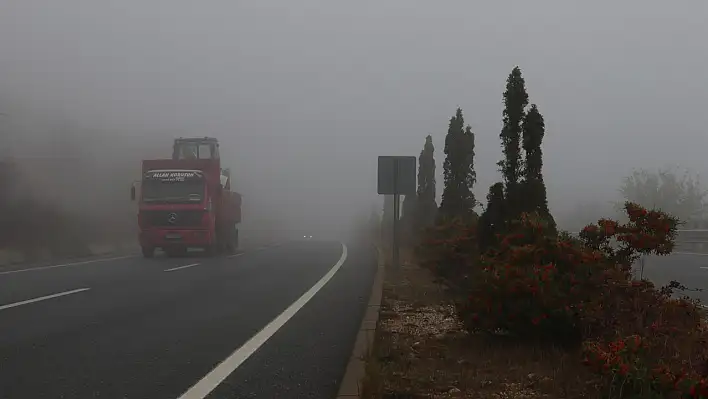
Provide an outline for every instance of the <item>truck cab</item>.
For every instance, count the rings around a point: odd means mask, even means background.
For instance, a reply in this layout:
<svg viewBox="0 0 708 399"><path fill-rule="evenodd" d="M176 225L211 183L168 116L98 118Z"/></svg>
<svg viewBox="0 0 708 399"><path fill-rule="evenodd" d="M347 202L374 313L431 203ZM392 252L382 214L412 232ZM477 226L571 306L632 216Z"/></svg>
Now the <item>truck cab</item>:
<svg viewBox="0 0 708 399"><path fill-rule="evenodd" d="M220 159L219 152L219 145L217 139L208 137L204 137L202 138L178 138L174 140L172 159L176 160L187 159Z"/></svg>
<svg viewBox="0 0 708 399"><path fill-rule="evenodd" d="M177 160L209 159L220 160L219 149L219 144L217 139L208 137L202 138L178 138L174 140L172 159ZM230 168L220 169L220 183L225 190L230 190Z"/></svg>

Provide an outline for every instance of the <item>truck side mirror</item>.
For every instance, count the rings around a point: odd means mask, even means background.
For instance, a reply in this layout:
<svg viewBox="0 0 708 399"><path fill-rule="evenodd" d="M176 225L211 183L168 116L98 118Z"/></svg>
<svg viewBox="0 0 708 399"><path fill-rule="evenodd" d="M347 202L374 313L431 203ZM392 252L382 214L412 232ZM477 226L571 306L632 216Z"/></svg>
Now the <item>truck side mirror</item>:
<svg viewBox="0 0 708 399"><path fill-rule="evenodd" d="M131 201L135 201L136 199L136 189L134 185L132 185L131 188L131 192L130 197L131 195Z"/></svg>

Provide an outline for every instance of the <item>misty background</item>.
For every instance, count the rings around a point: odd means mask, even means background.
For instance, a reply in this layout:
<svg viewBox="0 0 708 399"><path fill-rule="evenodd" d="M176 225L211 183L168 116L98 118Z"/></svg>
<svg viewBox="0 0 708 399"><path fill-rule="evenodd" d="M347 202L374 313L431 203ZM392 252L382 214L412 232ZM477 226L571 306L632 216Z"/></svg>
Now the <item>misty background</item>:
<svg viewBox="0 0 708 399"><path fill-rule="evenodd" d="M138 179L142 157L169 157L174 136L213 136L220 140L223 167L231 167L234 187L244 196L242 229L341 229L383 202L376 193L377 155L419 155L426 134L433 134L438 166L438 192L442 191L443 144L449 118L459 105L476 135L477 200L483 201L489 186L499 180L496 163L501 157L499 136L505 78L515 65L521 66L530 96L545 117L544 174L551 209L559 223L577 212L607 214L623 177L636 169L678 164L700 174L708 173L708 137L703 116L708 93L708 77L701 71L708 59L708 4L704 1L538 2L484 1L185 1L5 0L0 6L0 159L11 157L35 168L27 174L36 195L125 231L135 228L136 218L110 218L110 214L132 212L128 191L132 180ZM33 159L59 155L74 161L42 169Z"/></svg>

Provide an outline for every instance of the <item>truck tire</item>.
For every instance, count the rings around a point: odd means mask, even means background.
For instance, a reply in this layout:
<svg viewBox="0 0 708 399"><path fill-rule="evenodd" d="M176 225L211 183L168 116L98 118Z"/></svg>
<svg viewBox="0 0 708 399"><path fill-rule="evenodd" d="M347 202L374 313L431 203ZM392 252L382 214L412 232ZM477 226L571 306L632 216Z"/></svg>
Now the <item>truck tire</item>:
<svg viewBox="0 0 708 399"><path fill-rule="evenodd" d="M142 254L144 258L152 258L154 257L155 249L154 247L141 247Z"/></svg>
<svg viewBox="0 0 708 399"><path fill-rule="evenodd" d="M219 254L220 250L218 242L215 242L210 245L204 248L204 252L205 256L209 257L213 257Z"/></svg>
<svg viewBox="0 0 708 399"><path fill-rule="evenodd" d="M234 246L231 242L227 243L226 242L225 254L230 255L231 255L235 254L236 250Z"/></svg>
<svg viewBox="0 0 708 399"><path fill-rule="evenodd" d="M235 254L238 248L238 230L234 229L232 229L227 239L226 245L226 250L227 254L231 254L229 255Z"/></svg>

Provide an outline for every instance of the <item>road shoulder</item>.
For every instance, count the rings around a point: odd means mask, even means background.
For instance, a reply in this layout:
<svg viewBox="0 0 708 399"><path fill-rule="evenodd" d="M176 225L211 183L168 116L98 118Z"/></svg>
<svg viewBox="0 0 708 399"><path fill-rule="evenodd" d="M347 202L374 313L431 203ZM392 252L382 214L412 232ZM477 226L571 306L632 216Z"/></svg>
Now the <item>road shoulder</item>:
<svg viewBox="0 0 708 399"><path fill-rule="evenodd" d="M17 269L28 269L45 267L60 263L66 264L71 263L89 262L103 258L111 257L121 255L137 254L140 250L135 243L131 243L91 245L86 247L86 252L73 255L55 256L46 251L38 251L34 259L30 259L20 252L4 249L0 249L0 271L5 271Z"/></svg>
<svg viewBox="0 0 708 399"><path fill-rule="evenodd" d="M378 252L378 261L377 270L374 278L370 296L362 321L357 334L353 350L348 362L343 379L338 392L337 398L350 398L361 397L362 393L362 384L365 377L366 361L370 356L374 341L375 334L379 318L385 274L385 267L380 249Z"/></svg>
<svg viewBox="0 0 708 399"><path fill-rule="evenodd" d="M379 317L372 346L369 350L366 365L366 374L355 396L353 389L340 398L427 397L431 395L441 398L475 397L576 398L587 397L586 387L577 376L588 371L570 354L562 351L514 344L502 336L494 337L467 334L457 316L453 298L435 279L431 272L418 266L409 259L404 259L399 269L386 269Z"/></svg>

